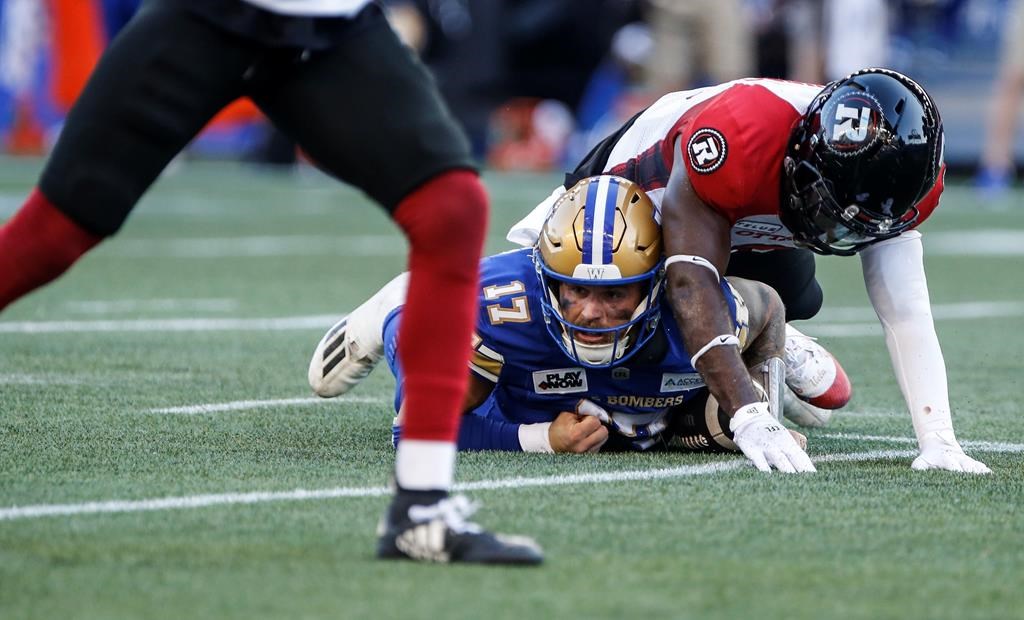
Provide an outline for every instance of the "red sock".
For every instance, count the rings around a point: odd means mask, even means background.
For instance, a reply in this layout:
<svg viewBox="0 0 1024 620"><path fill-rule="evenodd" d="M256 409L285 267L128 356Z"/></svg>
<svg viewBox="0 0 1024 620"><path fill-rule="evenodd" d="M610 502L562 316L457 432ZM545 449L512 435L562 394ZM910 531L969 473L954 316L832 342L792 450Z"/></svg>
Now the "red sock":
<svg viewBox="0 0 1024 620"><path fill-rule="evenodd" d="M0 310L29 292L51 281L63 273L82 255L101 241L102 237L91 234L80 227L59 210L36 188L13 218L0 227Z"/></svg>
<svg viewBox="0 0 1024 620"><path fill-rule="evenodd" d="M455 442L468 383L468 363L471 351L470 342L475 325L479 262L487 224L488 206L486 193L476 173L461 170L443 173L405 198L394 212L394 218L410 240L410 282L398 339L398 349L404 375L404 418L402 439Z"/></svg>

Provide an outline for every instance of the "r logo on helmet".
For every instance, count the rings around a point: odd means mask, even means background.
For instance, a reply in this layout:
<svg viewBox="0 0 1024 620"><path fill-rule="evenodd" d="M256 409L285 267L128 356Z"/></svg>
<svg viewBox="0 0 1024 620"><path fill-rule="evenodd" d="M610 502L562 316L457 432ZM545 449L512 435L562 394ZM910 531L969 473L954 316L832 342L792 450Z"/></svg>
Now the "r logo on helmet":
<svg viewBox="0 0 1024 620"><path fill-rule="evenodd" d="M821 121L824 126L824 137L827 148L838 155L852 157L864 152L876 142L879 136L878 128L882 114L881 106L875 97L866 92L855 90L848 90L827 103L822 112Z"/></svg>
<svg viewBox="0 0 1024 620"><path fill-rule="evenodd" d="M690 163L694 171L703 174L712 172L720 167L724 163L727 153L727 146L724 136L717 130L710 128L701 128L694 132L687 145L687 151Z"/></svg>

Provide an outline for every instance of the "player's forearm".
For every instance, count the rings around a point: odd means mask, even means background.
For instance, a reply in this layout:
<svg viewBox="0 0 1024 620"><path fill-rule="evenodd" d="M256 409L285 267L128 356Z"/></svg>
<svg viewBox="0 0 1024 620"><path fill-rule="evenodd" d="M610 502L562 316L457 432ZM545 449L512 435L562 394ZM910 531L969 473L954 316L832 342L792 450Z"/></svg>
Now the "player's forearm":
<svg viewBox="0 0 1024 620"><path fill-rule="evenodd" d="M885 332L885 338L896 377L913 420L914 428L919 440L929 432L952 429L945 364L934 325L923 263L923 250L919 233L912 232L868 249L861 254L865 284L872 304Z"/></svg>
<svg viewBox="0 0 1024 620"><path fill-rule="evenodd" d="M521 425L507 422L498 419L469 414L465 414L461 420L457 445L459 450L484 450L523 451L519 438L519 429Z"/></svg>
<svg viewBox="0 0 1024 620"><path fill-rule="evenodd" d="M541 453L554 453L549 438L550 422L544 423L523 424L507 422L494 418L465 413L460 423L457 445L457 450L490 451L519 451ZM392 428L392 443L395 447L401 440L400 416Z"/></svg>
<svg viewBox="0 0 1024 620"><path fill-rule="evenodd" d="M915 433L919 440L930 432L952 430L952 422L945 365L940 346L930 318L924 320L919 317L917 321L908 321L890 325L883 323L887 345L897 380L913 422Z"/></svg>
<svg viewBox="0 0 1024 620"><path fill-rule="evenodd" d="M711 274L705 274L700 267L686 266L676 270L681 272L684 268L691 273L679 274L673 278L669 291L672 307L683 336L688 351L694 355L715 339L734 333L729 310L720 288ZM697 369L703 377L708 388L718 401L723 409L731 414L741 407L760 400L754 388L740 354L739 348L735 346L717 346L706 350L697 361Z"/></svg>

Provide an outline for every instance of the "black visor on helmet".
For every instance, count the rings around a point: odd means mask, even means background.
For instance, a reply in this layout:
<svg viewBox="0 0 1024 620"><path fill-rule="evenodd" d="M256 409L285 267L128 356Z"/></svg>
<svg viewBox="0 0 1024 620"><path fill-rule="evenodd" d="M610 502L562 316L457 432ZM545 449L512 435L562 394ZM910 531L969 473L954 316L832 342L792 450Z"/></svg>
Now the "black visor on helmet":
<svg viewBox="0 0 1024 620"><path fill-rule="evenodd" d="M794 162L790 159L787 163L790 188L788 208L781 209L783 223L790 229L797 244L824 255L851 255L878 241L897 236L912 226L918 218L918 209L912 206L898 221L887 217L879 217L856 205L842 205L838 203L825 180L817 169L805 161Z"/></svg>

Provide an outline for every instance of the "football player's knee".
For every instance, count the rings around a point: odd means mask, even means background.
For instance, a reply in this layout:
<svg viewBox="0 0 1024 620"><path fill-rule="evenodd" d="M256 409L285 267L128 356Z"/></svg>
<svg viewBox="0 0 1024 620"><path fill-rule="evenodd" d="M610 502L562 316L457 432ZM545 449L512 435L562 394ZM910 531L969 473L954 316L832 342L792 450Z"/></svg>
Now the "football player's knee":
<svg viewBox="0 0 1024 620"><path fill-rule="evenodd" d="M810 285L793 298L786 300L785 309L787 321L798 320L806 320L815 316L821 309L823 302L823 291L816 281L812 281Z"/></svg>
<svg viewBox="0 0 1024 620"><path fill-rule="evenodd" d="M786 319L786 308L782 301L781 297L775 289L766 285L762 285L762 290L765 307L765 313L768 321L773 322L777 321L785 323Z"/></svg>
<svg viewBox="0 0 1024 620"><path fill-rule="evenodd" d="M441 174L422 186L401 202L395 212L395 218L405 231L414 252L426 252L436 256L448 256L453 260L470 260L472 265L477 260L483 244L488 215L488 203L485 189L475 173L467 170L458 170Z"/></svg>
<svg viewBox="0 0 1024 620"><path fill-rule="evenodd" d="M99 237L110 237L117 233L122 227L139 198L142 190L136 190L127 180L127 176L120 174L97 174L81 179L76 177L54 179L55 173L47 169L40 181L40 190L51 200L55 207L84 230Z"/></svg>

